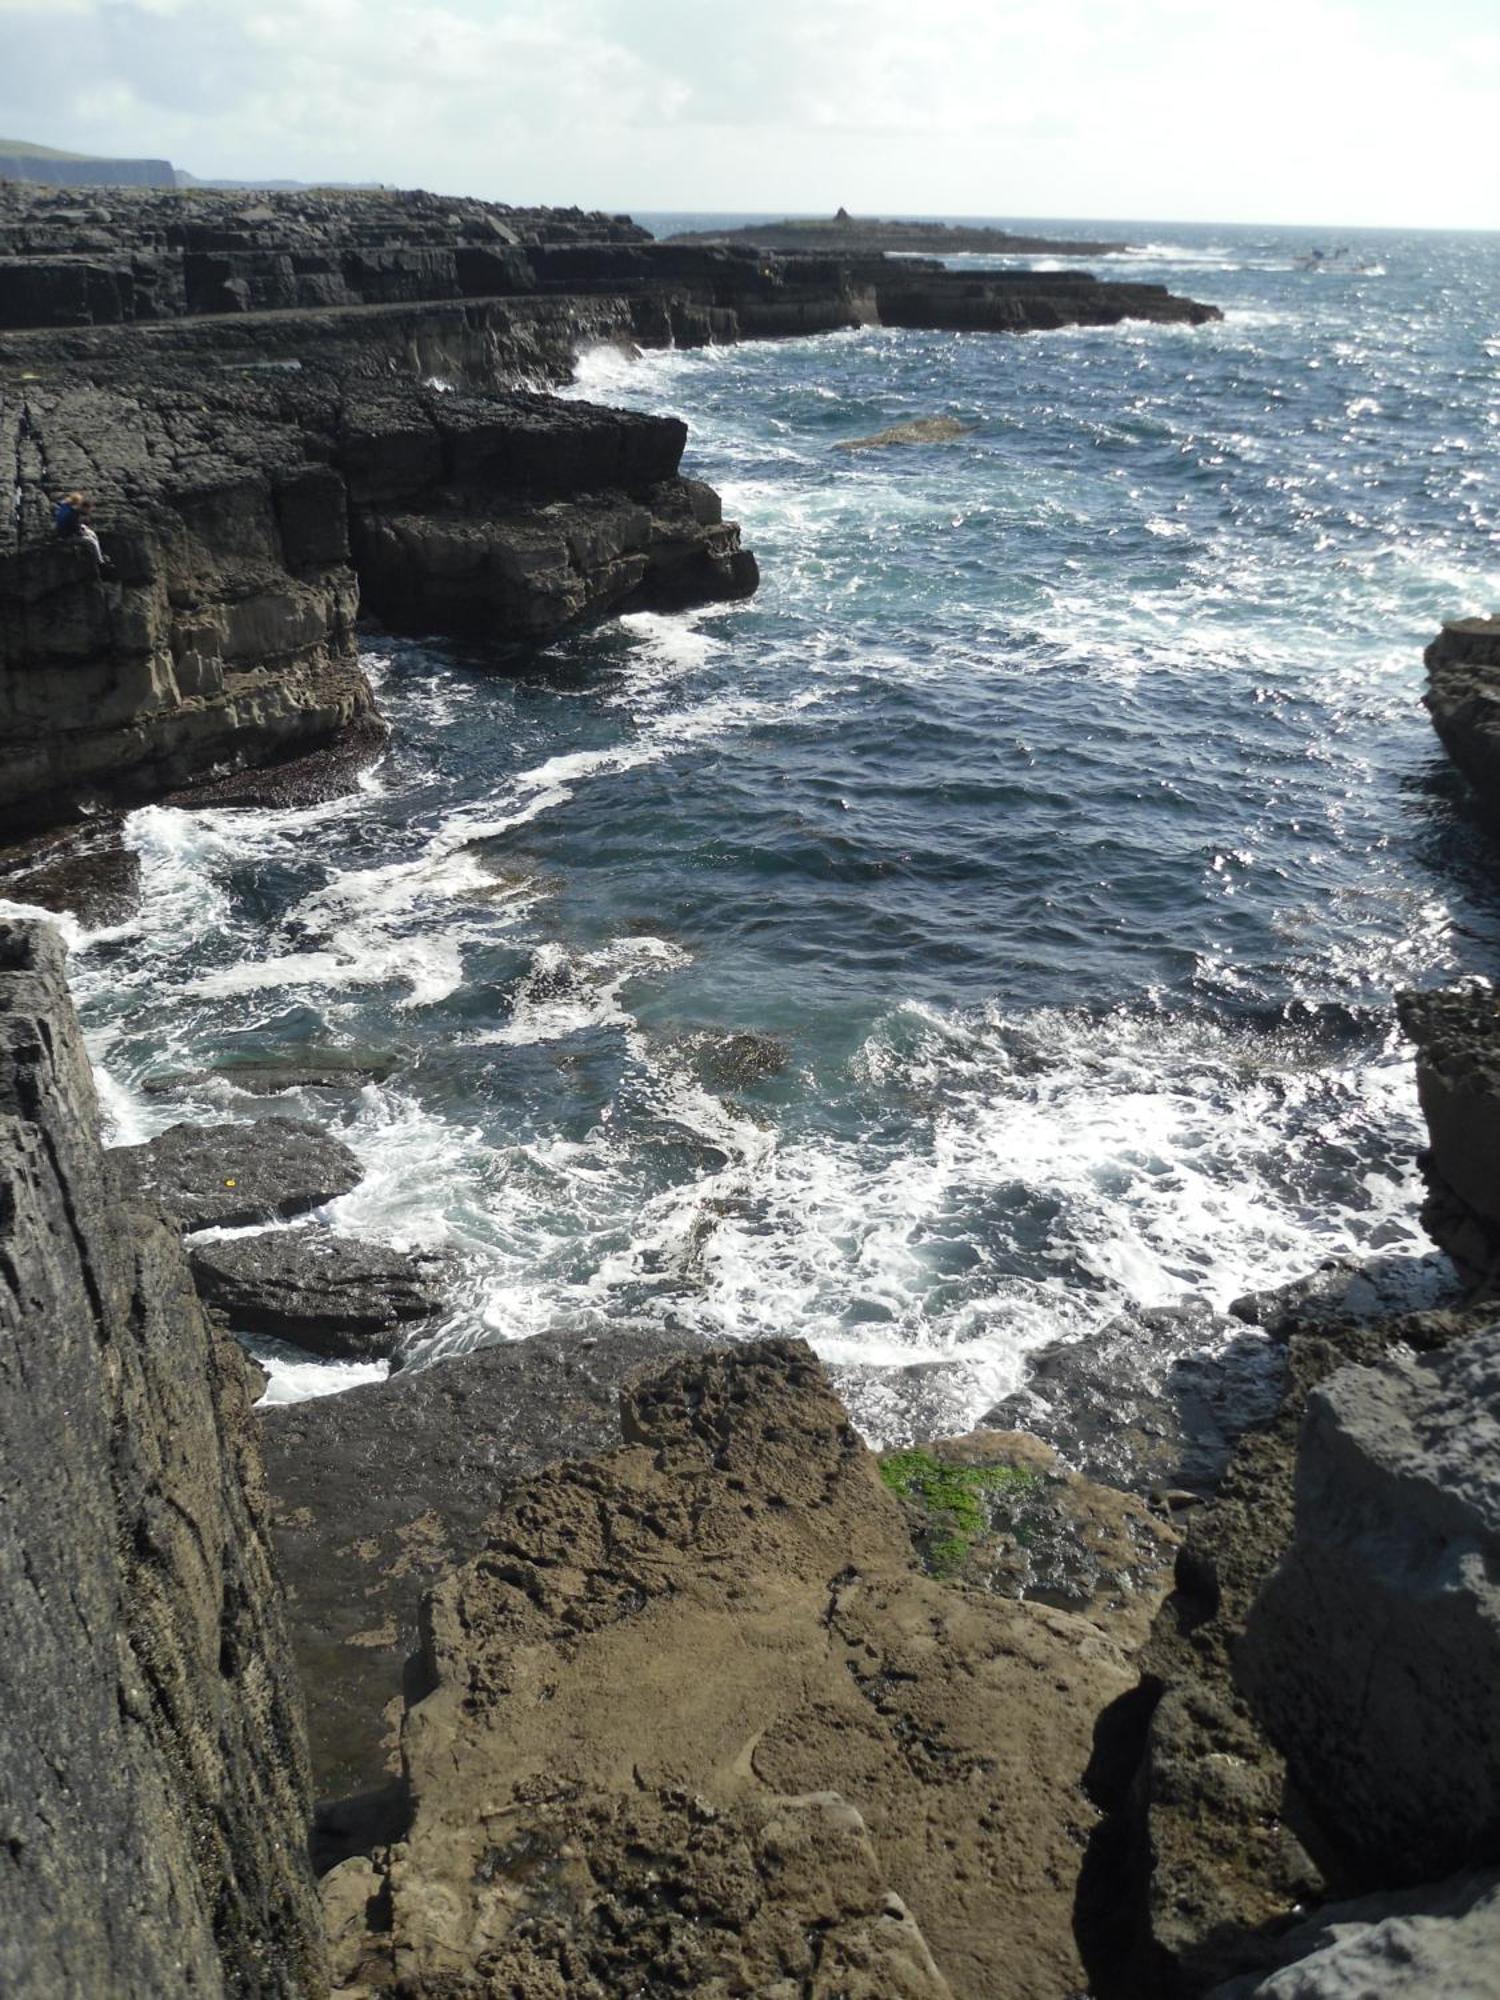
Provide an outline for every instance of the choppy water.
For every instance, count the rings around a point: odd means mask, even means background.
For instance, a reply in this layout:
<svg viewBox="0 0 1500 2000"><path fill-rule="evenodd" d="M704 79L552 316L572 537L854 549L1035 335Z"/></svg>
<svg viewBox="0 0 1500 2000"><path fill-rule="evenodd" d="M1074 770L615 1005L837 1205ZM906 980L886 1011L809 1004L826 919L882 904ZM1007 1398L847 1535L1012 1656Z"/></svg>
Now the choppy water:
<svg viewBox="0 0 1500 2000"><path fill-rule="evenodd" d="M514 679L445 644L380 643L369 656L394 742L358 796L306 813L136 813L146 892L139 923L82 941L72 968L121 1139L187 1116L226 1120L285 1110L331 1122L369 1163L368 1181L331 1211L337 1227L456 1252L459 1291L438 1348L636 1318L737 1336L799 1331L837 1362L948 1361L953 1421L973 1418L1022 1377L1027 1350L1062 1333L1084 1339L1124 1304L1227 1300L1349 1248L1418 1249L1415 1094L1388 1007L1393 987L1495 968L1500 922L1493 853L1473 829L1418 703L1421 649L1441 617L1498 603L1500 238L1360 235L1367 275L1296 272L1306 232L1136 229L1139 272L1225 306L1225 324L997 337L875 332L713 351L584 360L577 393L687 418L690 470L719 486L764 566L754 603L683 617L634 617L550 647ZM400 1058L387 1085L265 1102L213 1081L154 1098L141 1083L255 1048L331 1041ZM846 454L835 443L935 413L971 427L949 444ZM275 1394L301 1393L372 1372L308 1364L279 1369ZM871 1389L859 1407L871 1429L900 1430L901 1406Z"/></svg>

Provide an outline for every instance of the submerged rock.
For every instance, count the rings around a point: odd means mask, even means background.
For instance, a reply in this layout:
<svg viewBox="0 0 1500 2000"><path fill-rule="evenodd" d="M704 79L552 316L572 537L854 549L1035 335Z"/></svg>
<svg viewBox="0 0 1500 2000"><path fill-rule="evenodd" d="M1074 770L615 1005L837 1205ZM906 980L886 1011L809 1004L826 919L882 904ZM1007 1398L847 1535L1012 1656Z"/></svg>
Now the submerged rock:
<svg viewBox="0 0 1500 2000"><path fill-rule="evenodd" d="M1120 1652L1087 1619L938 1582L917 1569L903 1515L802 1342L765 1342L683 1360L622 1393L623 1448L557 1466L503 1495L475 1557L431 1592L401 1736L414 1813L402 1841L375 1859L382 1893L365 1898L373 1931L344 1945L366 1987L455 1992L477 1976L508 1992L606 1997L652 1991L925 1995L949 1990L961 2000L1052 2000L1085 1987L1072 1927L1082 1850L1098 1818L1082 1787L1100 1713L1133 1684Z"/></svg>
<svg viewBox="0 0 1500 2000"><path fill-rule="evenodd" d="M180 1122L144 1145L112 1149L107 1156L118 1182L134 1198L158 1202L184 1234L211 1227L241 1227L300 1215L350 1192L363 1179L363 1168L348 1147L317 1126L277 1116L213 1127Z"/></svg>
<svg viewBox="0 0 1500 2000"><path fill-rule="evenodd" d="M251 1095L270 1095L300 1089L347 1089L387 1080L399 1066L399 1058L371 1051L309 1046L282 1054L260 1050L232 1055L210 1068L185 1072L176 1071L148 1078L140 1086L148 1096L174 1094L187 1087L217 1078Z"/></svg>
<svg viewBox="0 0 1500 2000"><path fill-rule="evenodd" d="M200 1296L223 1314L232 1331L270 1335L329 1358L367 1360L392 1354L404 1325L431 1317L441 1309L442 1297L420 1259L384 1246L315 1229L273 1231L192 1246L189 1261Z"/></svg>
<svg viewBox="0 0 1500 2000"><path fill-rule="evenodd" d="M1290 1548L1252 1606L1237 1657L1238 1677L1323 1826L1370 1887L1412 1884L1500 1855L1500 1329L1500 1324L1442 1352L1342 1370L1311 1394L1298 1447L1294 1533Z"/></svg>
<svg viewBox="0 0 1500 2000"><path fill-rule="evenodd" d="M832 448L844 451L855 451L886 446L950 441L971 432L974 427L952 418L939 416L913 420L893 426L871 435L836 442Z"/></svg>

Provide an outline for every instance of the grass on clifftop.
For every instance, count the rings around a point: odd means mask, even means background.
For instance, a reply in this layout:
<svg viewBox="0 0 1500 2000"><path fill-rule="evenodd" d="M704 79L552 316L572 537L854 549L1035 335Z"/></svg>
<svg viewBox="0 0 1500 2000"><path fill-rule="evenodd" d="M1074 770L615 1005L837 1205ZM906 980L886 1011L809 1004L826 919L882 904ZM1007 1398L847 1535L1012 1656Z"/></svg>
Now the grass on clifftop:
<svg viewBox="0 0 1500 2000"><path fill-rule="evenodd" d="M936 1575L951 1575L962 1566L973 1540L989 1525L981 1495L1001 1492L1019 1497L1042 1483L1036 1473L1009 1466L966 1465L947 1462L920 1448L892 1453L880 1462L879 1471L884 1482L898 1497L921 1504L947 1532L928 1547L928 1558Z"/></svg>

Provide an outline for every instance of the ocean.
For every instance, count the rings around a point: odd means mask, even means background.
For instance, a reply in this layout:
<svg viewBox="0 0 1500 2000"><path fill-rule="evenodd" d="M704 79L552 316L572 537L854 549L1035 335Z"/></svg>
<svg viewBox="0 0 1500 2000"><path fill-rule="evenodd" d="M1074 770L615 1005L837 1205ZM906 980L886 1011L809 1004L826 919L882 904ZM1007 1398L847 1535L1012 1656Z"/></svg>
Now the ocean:
<svg viewBox="0 0 1500 2000"><path fill-rule="evenodd" d="M178 1119L310 1116L346 1136L370 1171L325 1217L338 1229L442 1253L453 1303L422 1357L551 1330L603 1336L621 1322L691 1328L725 1340L798 1333L831 1362L858 1422L879 1443L972 1424L1026 1381L1029 1355L1165 1306L1190 1306L1212 1344L1229 1301L1345 1254L1424 1260L1414 1078L1390 1008L1395 988L1494 973L1500 953L1500 874L1420 707L1421 652L1442 619L1500 604L1500 237L1119 225L1141 251L1090 268L1153 279L1224 308L1223 324L998 336L872 331L700 351L583 356L574 395L685 418L688 471L718 487L764 571L753 601L680 616L635 615L565 638L501 672L474 647L372 639L367 662L394 734L355 795L305 812L139 810L128 823L145 884L137 920L73 938L72 974L116 1141L136 1141ZM395 1060L385 1083L256 1100L206 1072L246 1052L331 1043ZM383 1373L262 1345L275 1399L325 1392ZM845 453L838 444L928 415L964 426L950 441ZM1349 268L1308 272L1296 260L1346 241Z"/></svg>

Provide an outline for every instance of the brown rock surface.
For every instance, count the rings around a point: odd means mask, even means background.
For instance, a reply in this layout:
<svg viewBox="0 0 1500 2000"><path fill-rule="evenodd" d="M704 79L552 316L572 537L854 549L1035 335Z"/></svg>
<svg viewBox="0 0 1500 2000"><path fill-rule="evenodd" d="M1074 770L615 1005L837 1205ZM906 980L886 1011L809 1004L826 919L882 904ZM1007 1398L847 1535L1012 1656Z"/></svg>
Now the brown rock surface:
<svg viewBox="0 0 1500 2000"><path fill-rule="evenodd" d="M941 1993L920 1940L956 1996L1059 2000L1086 1983L1073 1937L1073 1904L1084 1847L1098 1817L1082 1788L1098 1715L1133 1684L1123 1654L1087 1620L939 1582L916 1569L905 1522L808 1349L799 1342L771 1342L686 1360L623 1392L623 1449L556 1467L509 1493L489 1525L484 1550L434 1589L425 1607L420 1699L407 1710L401 1745L414 1814L408 1836L383 1857L384 1892L370 1904L384 1930L349 1949L363 1983L430 1995L865 1994Z"/></svg>

